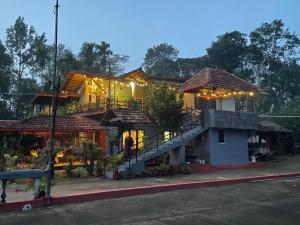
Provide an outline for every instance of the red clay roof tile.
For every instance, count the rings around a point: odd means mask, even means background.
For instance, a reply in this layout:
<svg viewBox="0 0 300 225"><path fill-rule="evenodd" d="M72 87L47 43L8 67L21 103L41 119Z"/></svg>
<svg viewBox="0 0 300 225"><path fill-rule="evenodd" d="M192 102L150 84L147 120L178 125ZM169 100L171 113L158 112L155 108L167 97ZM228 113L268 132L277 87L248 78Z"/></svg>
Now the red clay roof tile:
<svg viewBox="0 0 300 225"><path fill-rule="evenodd" d="M259 89L254 85L236 76L225 71L226 70L211 68L205 68L197 74L188 80L182 85L181 90L185 92L191 92L196 89L201 88L222 88L237 91L259 91Z"/></svg>

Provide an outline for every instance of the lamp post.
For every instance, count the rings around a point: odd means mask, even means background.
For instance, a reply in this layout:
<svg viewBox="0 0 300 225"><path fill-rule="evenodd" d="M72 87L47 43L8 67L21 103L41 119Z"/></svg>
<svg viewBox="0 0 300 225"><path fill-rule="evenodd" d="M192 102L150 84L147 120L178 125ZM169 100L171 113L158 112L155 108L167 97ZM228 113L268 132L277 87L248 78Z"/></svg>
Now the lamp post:
<svg viewBox="0 0 300 225"><path fill-rule="evenodd" d="M60 77L58 78L58 82L56 82L57 70L57 46L58 20L58 10L59 6L58 4L58 0L56 0L55 11L55 25L54 46L54 68L52 84L52 89L53 93L52 100L52 110L50 138L50 146L48 168L47 192L47 205L51 205L51 181L53 177L54 173L54 164L53 159L54 151L55 133L55 129L56 129L55 125L57 106L59 87Z"/></svg>

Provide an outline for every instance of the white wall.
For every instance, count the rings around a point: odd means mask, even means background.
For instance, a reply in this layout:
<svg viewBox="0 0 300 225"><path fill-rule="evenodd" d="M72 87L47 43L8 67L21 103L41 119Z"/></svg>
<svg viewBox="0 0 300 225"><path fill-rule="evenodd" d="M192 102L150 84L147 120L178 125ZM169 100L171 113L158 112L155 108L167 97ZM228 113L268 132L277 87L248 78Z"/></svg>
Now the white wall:
<svg viewBox="0 0 300 225"><path fill-rule="evenodd" d="M193 93L184 93L184 107L188 107L195 108L195 97Z"/></svg>
<svg viewBox="0 0 300 225"><path fill-rule="evenodd" d="M222 110L227 111L235 111L235 98L225 98L227 99L223 99L222 104Z"/></svg>

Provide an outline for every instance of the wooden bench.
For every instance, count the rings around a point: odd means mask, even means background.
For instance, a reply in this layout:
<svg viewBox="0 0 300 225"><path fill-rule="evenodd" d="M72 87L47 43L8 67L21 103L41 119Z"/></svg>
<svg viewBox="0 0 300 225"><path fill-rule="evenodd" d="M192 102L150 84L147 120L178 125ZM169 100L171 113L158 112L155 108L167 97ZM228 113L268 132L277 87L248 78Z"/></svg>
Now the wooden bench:
<svg viewBox="0 0 300 225"><path fill-rule="evenodd" d="M34 180L34 184L33 193L34 199L38 198L40 191L40 186L41 178L44 177L48 176L48 171L41 170L37 169L32 169L34 170L20 170L9 172L0 172L0 180L2 180L2 186L1 203L5 203L6 201L6 192L7 182L8 180L24 178L31 178Z"/></svg>

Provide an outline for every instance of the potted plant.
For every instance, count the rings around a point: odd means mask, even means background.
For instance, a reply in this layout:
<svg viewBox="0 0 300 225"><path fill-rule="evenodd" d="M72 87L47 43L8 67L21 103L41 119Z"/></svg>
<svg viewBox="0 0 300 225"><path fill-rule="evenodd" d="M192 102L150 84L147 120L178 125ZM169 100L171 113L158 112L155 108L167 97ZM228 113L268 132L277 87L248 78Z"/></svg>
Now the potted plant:
<svg viewBox="0 0 300 225"><path fill-rule="evenodd" d="M103 176L103 172L104 164L102 161L98 161L96 165L95 166L95 173L97 177L99 177Z"/></svg>
<svg viewBox="0 0 300 225"><path fill-rule="evenodd" d="M65 166L64 169L66 173L67 177L71 178L72 176L72 160L69 159L69 161L68 165Z"/></svg>
<svg viewBox="0 0 300 225"><path fill-rule="evenodd" d="M14 171L16 168L16 161L18 158L18 156L11 156L8 154L4 154L4 158L6 171Z"/></svg>
<svg viewBox="0 0 300 225"><path fill-rule="evenodd" d="M191 172L191 168L188 164L184 163L183 163L181 164L180 165L180 173L185 174L190 174Z"/></svg>
<svg viewBox="0 0 300 225"><path fill-rule="evenodd" d="M73 176L73 177L78 178L86 177L90 174L89 173L86 168L82 167L78 167L76 168L71 171Z"/></svg>
<svg viewBox="0 0 300 225"><path fill-rule="evenodd" d="M118 166L121 165L122 161L122 155L120 154L113 154L110 158L110 164L113 169L113 179L118 179L120 178L120 174L118 170Z"/></svg>
<svg viewBox="0 0 300 225"><path fill-rule="evenodd" d="M44 184L42 184L40 185L40 189L39 193L38 198L42 198L46 196L46 185Z"/></svg>

